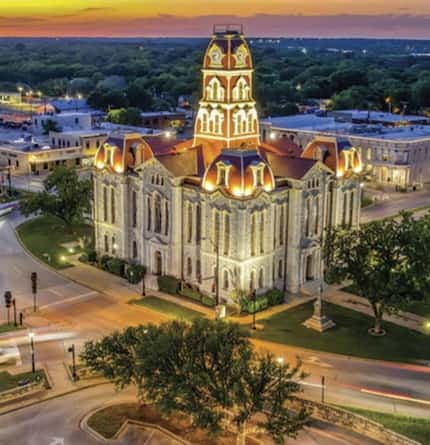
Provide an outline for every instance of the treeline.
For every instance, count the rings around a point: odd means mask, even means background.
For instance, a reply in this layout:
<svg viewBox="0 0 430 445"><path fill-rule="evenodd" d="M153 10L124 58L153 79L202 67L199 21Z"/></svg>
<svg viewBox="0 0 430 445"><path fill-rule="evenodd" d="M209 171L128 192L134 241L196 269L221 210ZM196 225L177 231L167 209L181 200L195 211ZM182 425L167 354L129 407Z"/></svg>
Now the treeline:
<svg viewBox="0 0 430 445"><path fill-rule="evenodd" d="M135 107L144 111L165 109L175 107L180 96L187 96L193 105L197 102L201 87L200 67L206 43L200 40L187 42L183 40L162 42L148 39L140 41L102 40L26 40L17 42L12 40L0 40L0 90L16 89L18 83L26 84L28 89L39 90L48 95L84 95L94 107L105 109ZM430 106L430 57L411 56L403 52L378 53L373 51L334 51L329 49L313 48L306 51L281 45L277 47L257 45L252 47L256 70L256 96L262 114L273 116L298 112L296 104L305 102L310 99L332 99L334 108L353 108L388 109L388 97L394 111L419 112Z"/></svg>

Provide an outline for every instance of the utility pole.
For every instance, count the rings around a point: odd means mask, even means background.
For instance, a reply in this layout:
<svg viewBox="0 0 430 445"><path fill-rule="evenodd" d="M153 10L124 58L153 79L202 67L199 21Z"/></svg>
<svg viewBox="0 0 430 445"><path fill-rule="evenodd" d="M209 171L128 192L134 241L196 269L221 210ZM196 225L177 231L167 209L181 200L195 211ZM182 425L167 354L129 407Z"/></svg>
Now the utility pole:
<svg viewBox="0 0 430 445"><path fill-rule="evenodd" d="M256 330L256 299L257 301L256 291L253 289L250 297L253 302L253 322L252 329L255 330Z"/></svg>
<svg viewBox="0 0 430 445"><path fill-rule="evenodd" d="M36 312L37 308L36 302L37 290L37 278L38 280L37 272L32 272L31 275L32 292L33 296L33 311Z"/></svg>
<svg viewBox="0 0 430 445"><path fill-rule="evenodd" d="M34 338L34 333L30 331L29 336L31 350L32 366L32 372L34 375L36 371L35 366L35 357Z"/></svg>

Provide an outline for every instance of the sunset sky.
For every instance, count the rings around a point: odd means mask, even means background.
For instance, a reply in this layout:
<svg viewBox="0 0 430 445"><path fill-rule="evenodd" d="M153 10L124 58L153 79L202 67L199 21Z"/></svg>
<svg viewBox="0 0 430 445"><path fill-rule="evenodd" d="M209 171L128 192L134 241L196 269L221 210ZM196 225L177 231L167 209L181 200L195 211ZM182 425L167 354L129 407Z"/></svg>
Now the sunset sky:
<svg viewBox="0 0 430 445"><path fill-rule="evenodd" d="M238 0L71 0L0 0L0 36L158 36L208 36L213 23L244 23L246 34L257 36L341 36L430 38L430 0Z"/></svg>

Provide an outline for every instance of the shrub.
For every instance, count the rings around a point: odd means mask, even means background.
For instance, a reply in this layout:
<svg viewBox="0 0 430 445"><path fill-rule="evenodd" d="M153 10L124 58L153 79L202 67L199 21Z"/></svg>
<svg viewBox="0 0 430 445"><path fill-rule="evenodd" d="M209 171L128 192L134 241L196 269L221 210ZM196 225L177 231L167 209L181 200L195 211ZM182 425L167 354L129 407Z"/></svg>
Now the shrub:
<svg viewBox="0 0 430 445"><path fill-rule="evenodd" d="M178 293L181 295L196 301L206 306L210 307L214 307L215 305L213 298L207 296L200 293L199 291L195 290L188 286L186 286Z"/></svg>
<svg viewBox="0 0 430 445"><path fill-rule="evenodd" d="M254 313L255 308L255 312L259 312L269 307L269 303L268 298L264 295L260 295L262 296L257 296L255 304L254 303L249 297L244 297L240 302L240 308L241 312L246 312L251 314Z"/></svg>
<svg viewBox="0 0 430 445"><path fill-rule="evenodd" d="M87 257L87 261L91 263L93 263L97 262L97 252L94 250L90 250L86 252Z"/></svg>
<svg viewBox="0 0 430 445"><path fill-rule="evenodd" d="M81 254L78 259L79 259L80 262L87 263L89 262L88 254L85 252Z"/></svg>
<svg viewBox="0 0 430 445"><path fill-rule="evenodd" d="M132 284L136 284L140 282L141 281L145 271L145 267L141 265L129 265L126 269L126 277L128 281Z"/></svg>
<svg viewBox="0 0 430 445"><path fill-rule="evenodd" d="M105 270L108 270L107 264L112 258L111 256L107 255L103 255L100 259L100 267Z"/></svg>
<svg viewBox="0 0 430 445"><path fill-rule="evenodd" d="M163 275L164 276L159 276L157 280L159 289L161 292L165 292L171 294L176 295L178 291L179 287L179 280L173 276Z"/></svg>
<svg viewBox="0 0 430 445"><path fill-rule="evenodd" d="M125 273L125 267L126 263L124 260L117 258L113 258L109 260L108 260L106 264L107 270L112 273L119 276L123 277Z"/></svg>
<svg viewBox="0 0 430 445"><path fill-rule="evenodd" d="M264 294L268 299L269 306L273 306L278 305L284 303L284 293L280 290L276 288L273 288Z"/></svg>

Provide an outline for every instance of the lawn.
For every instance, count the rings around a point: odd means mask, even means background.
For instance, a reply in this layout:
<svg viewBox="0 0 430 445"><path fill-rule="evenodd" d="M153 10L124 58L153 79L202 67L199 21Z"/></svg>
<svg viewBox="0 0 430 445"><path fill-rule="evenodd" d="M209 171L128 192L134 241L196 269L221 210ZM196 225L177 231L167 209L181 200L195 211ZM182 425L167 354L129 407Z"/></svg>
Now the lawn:
<svg viewBox="0 0 430 445"><path fill-rule="evenodd" d="M108 439L112 438L127 419L155 424L192 443L198 445L215 445L219 444L228 445L235 445L236 441L236 437L231 433L225 432L221 432L217 435L210 435L206 431L191 427L189 418L179 413L174 413L171 417L161 416L157 409L152 405L139 405L131 403L125 403L104 408L92 415L88 420L88 426L96 431L104 437ZM247 438L246 445L256 445L257 441Z"/></svg>
<svg viewBox="0 0 430 445"><path fill-rule="evenodd" d="M404 416L383 413L361 409L348 407L341 407L344 409L368 418L381 424L387 428L398 433L415 440L423 444L430 444L430 419Z"/></svg>
<svg viewBox="0 0 430 445"><path fill-rule="evenodd" d="M430 360L430 336L426 335L389 323L384 323L384 327L387 332L387 336L379 337L373 337L367 332L368 328L373 326L373 318L352 310L326 303L324 307L327 315L336 322L336 327L322 334L305 327L301 324L313 314L313 307L311 303L307 303L292 309L274 315L267 319L258 321L265 328L252 334L257 338L264 340L311 349L366 358L413 363L424 360Z"/></svg>
<svg viewBox="0 0 430 445"><path fill-rule="evenodd" d="M22 373L13 375L6 371L0 372L0 392L10 390L20 385L20 382L25 383L23 382L29 383L36 380L45 379L44 371L38 370L40 371L36 371L35 377L31 372Z"/></svg>
<svg viewBox="0 0 430 445"><path fill-rule="evenodd" d="M183 319L188 321L192 321L196 318L205 316L201 313L176 304L172 302L164 300L154 296L149 296L138 300L131 301L132 304L137 304L151 309L177 319Z"/></svg>
<svg viewBox="0 0 430 445"><path fill-rule="evenodd" d="M14 331L21 329L23 329L23 327L17 326L19 327L15 327L12 321L10 324L4 323L5 324L0 324L0 334L1 334Z"/></svg>
<svg viewBox="0 0 430 445"><path fill-rule="evenodd" d="M67 261L67 256L71 254L60 244L76 241L83 236L93 236L93 231L92 227L85 225L72 226L69 230L62 221L52 216L41 216L24 223L18 227L17 231L25 247L35 256L44 262L57 269L65 268L72 266Z"/></svg>
<svg viewBox="0 0 430 445"><path fill-rule="evenodd" d="M430 319L430 299L428 302L422 301L413 302L402 308L403 311L412 313ZM342 291L357 295L359 294L357 287L353 284L351 284L341 289Z"/></svg>

